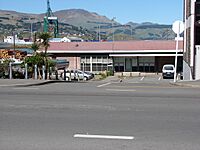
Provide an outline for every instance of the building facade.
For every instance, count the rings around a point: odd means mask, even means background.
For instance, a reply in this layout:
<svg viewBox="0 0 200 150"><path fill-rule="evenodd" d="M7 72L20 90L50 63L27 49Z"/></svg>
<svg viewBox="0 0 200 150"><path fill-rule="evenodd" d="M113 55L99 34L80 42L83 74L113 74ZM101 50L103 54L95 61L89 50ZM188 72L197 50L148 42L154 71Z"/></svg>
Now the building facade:
<svg viewBox="0 0 200 150"><path fill-rule="evenodd" d="M175 60L176 48L176 41L120 41L122 42L117 41L115 42L80 42L58 43L50 43L50 47L49 47L48 51L54 59L65 59L69 61L69 65L68 69L80 69L86 71L97 72L101 72L107 70L111 70L115 72L148 72L155 73L161 72L163 64L174 64ZM178 71L182 70L183 46L183 41L179 41L178 60Z"/></svg>
<svg viewBox="0 0 200 150"><path fill-rule="evenodd" d="M200 47L200 0L185 0L184 9L184 20L185 24L184 41L184 49L183 64L184 80L200 79L200 70L199 72L200 63L199 61L200 57L199 53Z"/></svg>

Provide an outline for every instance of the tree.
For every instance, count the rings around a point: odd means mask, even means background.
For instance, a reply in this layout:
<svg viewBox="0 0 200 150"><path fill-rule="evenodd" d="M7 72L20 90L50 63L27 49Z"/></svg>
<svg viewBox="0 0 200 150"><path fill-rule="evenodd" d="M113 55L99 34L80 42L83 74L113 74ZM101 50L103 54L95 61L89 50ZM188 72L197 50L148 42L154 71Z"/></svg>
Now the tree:
<svg viewBox="0 0 200 150"><path fill-rule="evenodd" d="M34 56L37 52L38 49L39 51L40 45L38 43L34 42L31 46L31 50L32 48L34 52L33 53Z"/></svg>
<svg viewBox="0 0 200 150"><path fill-rule="evenodd" d="M48 61L47 56L47 52L49 45L50 47L49 40L51 37L50 33L46 32L42 32L44 33L40 33L38 37L39 37L41 44L42 48L43 46L45 50L44 54L45 62L46 69L45 72L46 77L44 78L47 79L47 75L49 71Z"/></svg>
<svg viewBox="0 0 200 150"><path fill-rule="evenodd" d="M40 71L42 67L44 64L44 58L43 53L36 53L36 54L30 57L25 58L23 66L26 62L27 63L29 67L28 71L32 73L32 78L34 75L34 66L37 65L38 66L38 70L37 71L39 74L39 78L41 78L41 74Z"/></svg>
<svg viewBox="0 0 200 150"><path fill-rule="evenodd" d="M9 65L11 61L12 63L12 60L8 59L6 59L2 61L2 64L0 61L0 77L6 78L4 77L8 76L9 72Z"/></svg>

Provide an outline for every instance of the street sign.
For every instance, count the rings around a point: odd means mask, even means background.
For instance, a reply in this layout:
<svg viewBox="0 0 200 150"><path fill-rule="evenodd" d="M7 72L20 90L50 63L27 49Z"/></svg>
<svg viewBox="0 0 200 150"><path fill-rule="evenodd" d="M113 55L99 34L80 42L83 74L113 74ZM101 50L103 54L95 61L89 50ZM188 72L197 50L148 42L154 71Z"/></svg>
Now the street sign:
<svg viewBox="0 0 200 150"><path fill-rule="evenodd" d="M175 21L172 26L172 29L174 32L175 33L178 35L180 35L184 30L184 23L181 21Z"/></svg>
<svg viewBox="0 0 200 150"><path fill-rule="evenodd" d="M177 37L176 38L176 48L175 63L175 67L174 78L174 82L176 82L177 72L177 67L178 53L178 47L180 35L184 30L184 23L181 21L175 21L172 26L172 30L176 33Z"/></svg>

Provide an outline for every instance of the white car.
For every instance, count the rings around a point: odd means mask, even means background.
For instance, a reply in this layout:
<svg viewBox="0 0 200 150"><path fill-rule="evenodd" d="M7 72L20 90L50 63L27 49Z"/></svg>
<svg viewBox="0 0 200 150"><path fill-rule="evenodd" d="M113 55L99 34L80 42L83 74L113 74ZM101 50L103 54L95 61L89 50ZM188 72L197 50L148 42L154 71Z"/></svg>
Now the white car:
<svg viewBox="0 0 200 150"><path fill-rule="evenodd" d="M170 64L165 64L167 65L164 65L162 69L162 73L163 79L170 78L174 78L175 69L174 65Z"/></svg>
<svg viewBox="0 0 200 150"><path fill-rule="evenodd" d="M66 80L69 81L70 79L73 80L84 80L85 81L90 79L90 76L82 71L80 70L67 70L66 73ZM64 73L65 72L61 73L61 78L64 79Z"/></svg>

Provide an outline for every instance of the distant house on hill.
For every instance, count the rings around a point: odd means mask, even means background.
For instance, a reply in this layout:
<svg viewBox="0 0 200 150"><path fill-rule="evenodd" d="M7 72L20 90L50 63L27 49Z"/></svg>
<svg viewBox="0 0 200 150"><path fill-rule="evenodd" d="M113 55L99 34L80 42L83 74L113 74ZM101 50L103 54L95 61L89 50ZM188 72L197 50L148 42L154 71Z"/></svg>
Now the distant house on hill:
<svg viewBox="0 0 200 150"><path fill-rule="evenodd" d="M25 39L22 40L17 37L17 35L13 36L6 36L8 37L4 38L4 41L2 42L7 43L13 44L11 43L20 44L31 44L34 42L31 42L26 39L24 40Z"/></svg>

